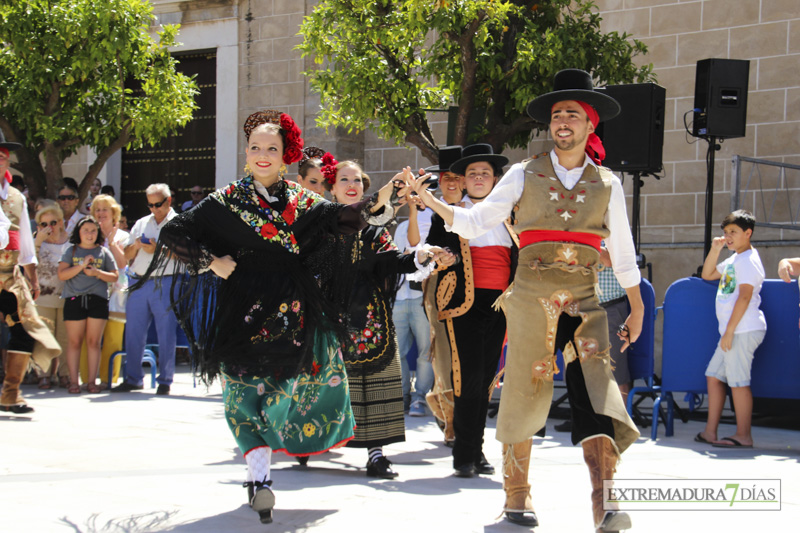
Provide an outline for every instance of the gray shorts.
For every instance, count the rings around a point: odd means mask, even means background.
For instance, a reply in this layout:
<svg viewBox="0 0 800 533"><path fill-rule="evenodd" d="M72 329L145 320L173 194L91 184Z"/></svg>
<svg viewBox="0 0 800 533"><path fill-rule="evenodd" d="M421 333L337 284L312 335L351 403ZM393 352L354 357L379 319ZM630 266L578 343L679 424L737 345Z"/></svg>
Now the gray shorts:
<svg viewBox="0 0 800 533"><path fill-rule="evenodd" d="M722 350L718 342L716 350L708 365L705 375L719 380L726 383L731 387L743 387L750 386L752 363L755 351L762 342L766 334L765 330L734 334L731 349L726 352Z"/></svg>

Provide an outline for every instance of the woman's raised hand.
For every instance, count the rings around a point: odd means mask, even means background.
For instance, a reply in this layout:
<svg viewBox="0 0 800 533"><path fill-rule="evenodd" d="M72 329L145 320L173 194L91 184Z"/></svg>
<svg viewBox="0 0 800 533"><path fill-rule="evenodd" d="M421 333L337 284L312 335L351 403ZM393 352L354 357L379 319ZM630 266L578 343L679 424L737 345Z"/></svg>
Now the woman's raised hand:
<svg viewBox="0 0 800 533"><path fill-rule="evenodd" d="M237 264L233 258L229 255L218 257L212 255L213 259L209 266L210 269L218 276L224 279L228 278L236 268Z"/></svg>

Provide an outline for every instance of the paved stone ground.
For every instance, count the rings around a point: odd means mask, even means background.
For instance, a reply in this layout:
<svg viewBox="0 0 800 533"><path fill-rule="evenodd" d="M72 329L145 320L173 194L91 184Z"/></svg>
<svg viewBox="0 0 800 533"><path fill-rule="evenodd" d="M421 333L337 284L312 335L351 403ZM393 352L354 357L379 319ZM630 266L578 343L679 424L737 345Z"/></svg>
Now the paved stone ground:
<svg viewBox="0 0 800 533"><path fill-rule="evenodd" d="M407 442L385 448L401 477L393 481L365 478L366 451L346 448L311 459L307 468L282 454L274 456L273 473L277 498L274 524L263 526L245 503L245 463L223 421L219 386L194 388L186 367L180 367L171 397L155 397L153 388L124 395L69 395L63 390L40 391L29 385L23 390L37 411L31 416L0 415L0 532L91 532L132 533L156 531L194 532L296 532L300 531L392 533L396 532L522 532L528 530L499 519L503 500L500 475L463 480L451 476L450 450L441 444L441 434L431 417L407 419ZM702 426L701 422L676 423L676 436L652 441L643 438L625 453L616 477L628 479L778 478L782 480L782 511L634 512L634 532L796 532L800 514L800 432L784 429L754 428L755 450L716 449L692 441ZM592 532L588 474L579 448L571 446L568 434L554 432L550 421L546 440L536 439L531 475L534 502L541 524L536 533ZM486 456L500 469L501 446L494 438L494 419L486 434ZM721 435L733 433L732 426L723 426Z"/></svg>

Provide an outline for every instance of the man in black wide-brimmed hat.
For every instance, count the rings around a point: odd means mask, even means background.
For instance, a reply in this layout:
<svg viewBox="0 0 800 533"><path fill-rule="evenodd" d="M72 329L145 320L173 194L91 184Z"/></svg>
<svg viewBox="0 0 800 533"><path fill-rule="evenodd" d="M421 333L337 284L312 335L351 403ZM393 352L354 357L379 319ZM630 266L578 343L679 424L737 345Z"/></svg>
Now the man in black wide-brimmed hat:
<svg viewBox="0 0 800 533"><path fill-rule="evenodd" d="M20 143L8 142L0 129L0 207L10 223L7 244L0 252L0 313L9 326L11 334L4 363L5 375L0 403L0 411L21 414L31 413L34 409L27 405L20 392L20 387L33 353L34 362L41 368L49 368L51 360L60 354L61 348L38 314L34 301L39 295L38 279L36 275L36 263L35 248L25 198L16 188L11 187L10 152L21 148ZM25 274L19 269L18 265L22 266Z"/></svg>
<svg viewBox="0 0 800 533"><path fill-rule="evenodd" d="M413 185L426 204L443 217L449 229L466 238L474 238L515 212L515 230L520 240L519 266L512 286L497 300L506 313L508 328L508 351L496 436L504 445L505 515L509 521L529 526L539 525L532 505L528 475L532 437L545 425L552 399L553 377L558 371L555 353L561 349L566 364L565 377L571 408L573 444L581 443L591 479L594 526L600 531L609 532L630 528L630 516L615 509L604 510L602 494L603 481L612 479L620 454L640 435L627 413L611 371L612 364L605 311L599 306L594 287L601 243L604 239L619 283L626 291L632 311L620 333L626 346L637 339L641 331L644 309L639 290L640 277L627 217L623 190L619 179L599 164L605 155L601 140L593 133L598 123L618 115L620 107L616 100L594 90L590 74L582 70L568 69L555 74L554 91L536 98L527 108L529 116L548 125L555 149L512 166L494 190L474 209L464 210L437 202L419 181Z"/></svg>

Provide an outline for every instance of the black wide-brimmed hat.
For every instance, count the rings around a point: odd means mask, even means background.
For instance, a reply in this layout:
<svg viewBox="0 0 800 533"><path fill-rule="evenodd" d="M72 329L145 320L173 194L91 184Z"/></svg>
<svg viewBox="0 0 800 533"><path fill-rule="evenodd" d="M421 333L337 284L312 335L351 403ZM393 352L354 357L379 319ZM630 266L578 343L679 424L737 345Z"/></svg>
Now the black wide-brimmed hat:
<svg viewBox="0 0 800 533"><path fill-rule="evenodd" d="M450 168L453 163L462 157L462 145L455 145L453 146L444 146L439 148L439 161L437 165L425 168L426 172L445 172L450 171Z"/></svg>
<svg viewBox="0 0 800 533"><path fill-rule="evenodd" d="M451 172L462 175L464 174L468 165L475 162L479 162L483 161L491 163L500 171L509 161L507 157L494 153L491 144L480 143L467 146L463 148L461 158L451 164L450 169Z"/></svg>
<svg viewBox="0 0 800 533"><path fill-rule="evenodd" d="M4 148L10 151L14 151L23 147L20 143L6 141L5 136L1 128L0 130L0 148Z"/></svg>
<svg viewBox="0 0 800 533"><path fill-rule="evenodd" d="M593 107L598 113L600 122L613 118L620 113L620 104L610 96L594 90L591 76L588 72L578 69L566 69L558 72L554 77L554 90L538 97L528 104L527 113L530 117L544 124L550 124L552 106L559 102L570 100L585 102Z"/></svg>

